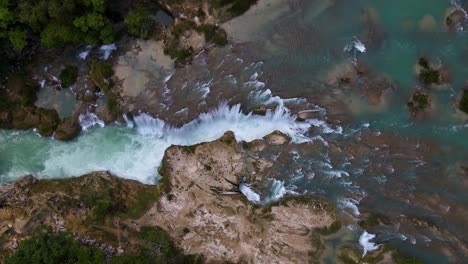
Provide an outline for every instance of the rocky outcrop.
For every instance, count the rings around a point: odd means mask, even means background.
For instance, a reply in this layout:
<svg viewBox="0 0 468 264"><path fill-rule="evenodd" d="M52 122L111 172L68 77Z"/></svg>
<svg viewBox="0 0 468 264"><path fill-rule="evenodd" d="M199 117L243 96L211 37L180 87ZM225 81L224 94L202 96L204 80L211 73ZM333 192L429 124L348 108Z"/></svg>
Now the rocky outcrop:
<svg viewBox="0 0 468 264"><path fill-rule="evenodd" d="M73 138L78 135L81 129L78 118L77 116L73 116L63 120L58 126L54 134L55 139L64 141L69 140Z"/></svg>
<svg viewBox="0 0 468 264"><path fill-rule="evenodd" d="M40 225L47 225L58 231L65 230L71 231L79 241L93 241L94 245L109 249L106 254L138 254L140 247L139 232L148 228L161 228L167 231L184 254L203 255L208 263L216 263L226 260L234 262L243 261L261 263L305 263L313 254L321 251L320 230L328 228L337 221L333 207L317 196L287 197L273 204L261 206L250 202L242 194L238 193L236 184L243 175L252 175L251 171L255 170L252 158L241 150L232 133L228 133L218 140L193 146L172 146L166 152L160 171L162 178L157 187L117 178L106 172L96 172L81 177L57 180L38 180L28 175L14 183L0 188L0 246L6 250L13 250L18 241L30 236ZM234 195L226 195L226 191L232 191Z"/></svg>
<svg viewBox="0 0 468 264"><path fill-rule="evenodd" d="M332 207L318 197L289 197L278 203L265 207L252 204L242 194L222 195L226 191L236 191L237 187L232 184L239 182L242 176L252 170L250 157L241 152L232 133L228 133L219 140L190 147L173 146L167 150L161 171L165 193L160 199L137 223L142 226L155 225L165 227L176 240L179 246L188 254L204 254L208 262L217 263L226 260L233 262L284 263L306 263L310 253L318 250L317 245L312 242L312 237L319 235L317 229L326 228L337 220Z"/></svg>

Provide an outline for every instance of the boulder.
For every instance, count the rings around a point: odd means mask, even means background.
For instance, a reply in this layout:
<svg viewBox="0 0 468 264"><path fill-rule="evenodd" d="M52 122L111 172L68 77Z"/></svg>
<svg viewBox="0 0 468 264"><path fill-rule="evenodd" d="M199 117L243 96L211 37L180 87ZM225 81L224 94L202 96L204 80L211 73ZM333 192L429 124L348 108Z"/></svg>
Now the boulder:
<svg viewBox="0 0 468 264"><path fill-rule="evenodd" d="M269 144L276 145L282 145L290 141L291 140L290 137L281 132L277 130L271 133L272 134L267 135L262 139L266 140Z"/></svg>
<svg viewBox="0 0 468 264"><path fill-rule="evenodd" d="M78 135L81 129L77 116L73 116L63 120L58 126L55 132L54 137L55 139L65 141L69 140L73 138Z"/></svg>

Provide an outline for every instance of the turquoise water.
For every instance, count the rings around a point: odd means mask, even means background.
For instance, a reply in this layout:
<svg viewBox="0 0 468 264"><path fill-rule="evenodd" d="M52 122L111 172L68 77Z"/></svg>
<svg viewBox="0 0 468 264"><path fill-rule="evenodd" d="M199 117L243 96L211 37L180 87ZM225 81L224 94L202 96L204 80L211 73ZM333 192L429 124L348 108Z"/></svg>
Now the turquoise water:
<svg viewBox="0 0 468 264"><path fill-rule="evenodd" d="M288 112L283 112L278 116L254 117L243 114L240 109L230 110L225 106L212 111L184 128L175 130L160 122L149 119L135 124L134 128L114 124L104 128L94 127L73 141L65 143L39 137L31 131L0 131L0 183L10 182L22 175L30 173L40 177L63 177L76 176L95 170L109 170L120 176L154 183L157 179L156 171L164 151L170 144L188 145L215 139L227 130L234 130L239 139L250 140L261 137L276 129L282 130L296 139L294 144L272 151L271 156L280 157L271 176L285 181L286 188L299 192L310 192L323 195L336 204L349 219L349 229L326 240L327 245L335 249L344 244L357 245L357 240L362 231L356 224L360 216L356 211L385 213L391 217L394 224L390 227L368 230L378 236L379 241L386 241L408 254L419 257L428 263L466 263L467 232L465 227L468 198L466 190L466 174L460 176L460 167L468 161L468 116L456 110L456 100L468 79L468 31L448 32L443 25L445 14L453 5L449 0L371 0L337 1L321 12L316 11L325 0L316 1L296 0L289 11L257 32L269 45L261 43L245 43L248 56L242 57L246 69L252 70L251 64L262 61L261 67L253 69L259 73L258 79L266 84L256 92L269 90L283 98L300 97L312 104L332 109L343 107L342 104L329 104L328 98L343 102L349 119L340 123L343 133L327 132L327 127L321 126L317 131L312 124L298 124ZM386 92L383 105L369 105L359 85L353 88L334 87L324 82L324 77L338 64L356 61L369 67L374 76L385 76L399 88ZM451 78L450 84L446 89L424 88L418 83L414 70L417 59L423 55L447 68ZM434 99L434 112L423 120L412 120L405 105L416 88L426 89ZM414 228L406 219L412 217L424 217L436 223L442 231L438 233ZM357 38L366 45L366 52L343 52L344 47ZM266 96L264 100L241 100L241 108L267 102L285 102ZM226 78L230 72L218 70L219 79L244 80L240 74ZM335 250L329 250L323 260L327 263L335 263ZM319 145L317 136L321 136L325 143ZM380 140L377 133L382 133L384 138ZM297 104L305 104L298 99Z"/></svg>

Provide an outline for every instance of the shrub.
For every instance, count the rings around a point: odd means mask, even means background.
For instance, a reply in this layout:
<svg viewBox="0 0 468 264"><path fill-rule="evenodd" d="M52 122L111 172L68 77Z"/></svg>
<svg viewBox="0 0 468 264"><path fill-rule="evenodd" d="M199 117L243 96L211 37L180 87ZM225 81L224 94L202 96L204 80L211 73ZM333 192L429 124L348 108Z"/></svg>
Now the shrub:
<svg viewBox="0 0 468 264"><path fill-rule="evenodd" d="M134 10L129 12L127 16L125 17L124 22L128 25L128 33L136 37L144 39L148 39L149 36L154 25L154 21L150 17L149 11L141 7Z"/></svg>
<svg viewBox="0 0 468 264"><path fill-rule="evenodd" d="M78 76L78 68L75 66L68 65L62 70L59 76L62 87L68 87L74 84L75 83Z"/></svg>
<svg viewBox="0 0 468 264"><path fill-rule="evenodd" d="M426 84L436 84L440 82L440 75L439 71L432 69L422 69L418 77L420 81Z"/></svg>
<svg viewBox="0 0 468 264"><path fill-rule="evenodd" d="M204 24L198 27L195 29L199 32L203 32L205 37L206 42L213 42L215 45L220 46L225 46L228 42L227 37L227 33L222 29L215 25L211 24Z"/></svg>
<svg viewBox="0 0 468 264"><path fill-rule="evenodd" d="M429 63L427 59L424 57L420 57L418 61L418 64L425 69L430 69Z"/></svg>
<svg viewBox="0 0 468 264"><path fill-rule="evenodd" d="M423 92L422 92L419 91L414 93L410 101L408 104L409 107L414 110L423 110L430 106L430 102L429 95Z"/></svg>
<svg viewBox="0 0 468 264"><path fill-rule="evenodd" d="M256 4L257 0L212 0L213 4L215 8L227 8L227 12L232 16L238 16L246 12L252 5Z"/></svg>
<svg viewBox="0 0 468 264"><path fill-rule="evenodd" d="M459 109L464 112L468 114L468 89L465 89L463 92L463 94L459 104Z"/></svg>
<svg viewBox="0 0 468 264"><path fill-rule="evenodd" d="M92 62L90 69L89 75L91 79L95 84L98 87L105 93L109 91L110 87L110 81L109 79L114 73L112 66L109 62L101 60L97 60Z"/></svg>
<svg viewBox="0 0 468 264"><path fill-rule="evenodd" d="M19 246L15 253L11 256L6 258L6 264L61 263L104 263L104 253L96 248L88 247L79 244L70 233L64 232L54 233L50 227L45 229L40 229L29 239L20 242Z"/></svg>
<svg viewBox="0 0 468 264"><path fill-rule="evenodd" d="M107 214L111 211L112 207L112 202L108 200L98 200L93 208L92 217L94 222L98 223L102 223L104 220Z"/></svg>

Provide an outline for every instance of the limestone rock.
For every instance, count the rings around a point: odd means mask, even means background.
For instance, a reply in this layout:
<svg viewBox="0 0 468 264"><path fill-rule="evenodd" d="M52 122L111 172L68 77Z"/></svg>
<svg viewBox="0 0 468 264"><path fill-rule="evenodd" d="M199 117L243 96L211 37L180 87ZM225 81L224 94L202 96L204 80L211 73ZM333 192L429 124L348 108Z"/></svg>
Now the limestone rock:
<svg viewBox="0 0 468 264"><path fill-rule="evenodd" d="M290 141L291 140L288 136L277 130L272 133L264 137L264 138L269 144L276 145L282 145Z"/></svg>

